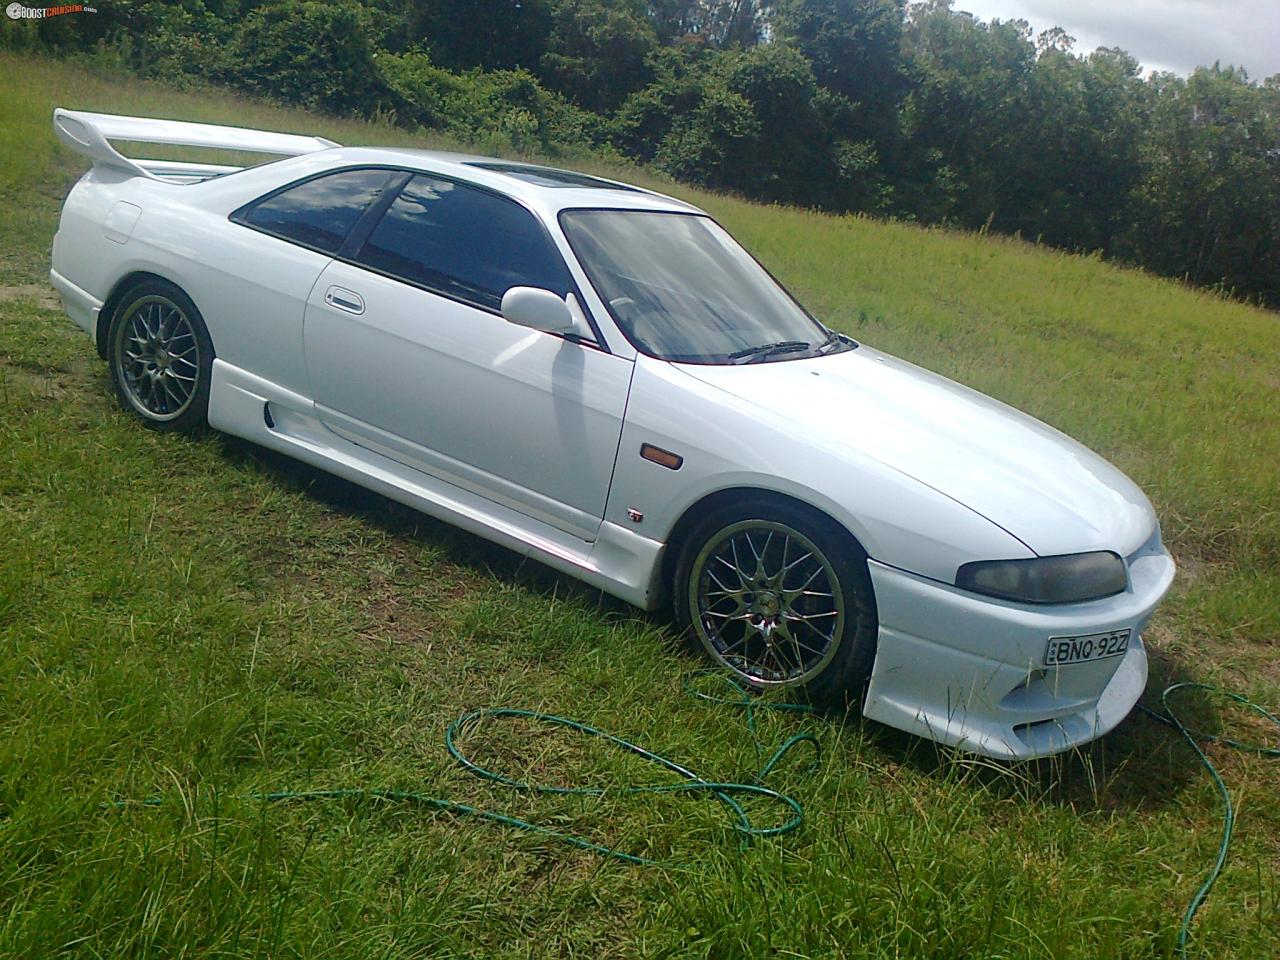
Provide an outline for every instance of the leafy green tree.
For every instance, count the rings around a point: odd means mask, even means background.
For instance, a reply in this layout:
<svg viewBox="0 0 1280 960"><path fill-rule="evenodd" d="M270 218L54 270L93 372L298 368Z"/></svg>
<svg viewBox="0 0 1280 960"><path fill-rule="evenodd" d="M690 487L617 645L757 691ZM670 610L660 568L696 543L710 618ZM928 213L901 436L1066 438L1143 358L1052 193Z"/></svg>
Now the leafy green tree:
<svg viewBox="0 0 1280 960"><path fill-rule="evenodd" d="M777 37L786 39L810 62L818 90L812 103L826 148L821 162L813 168L824 177L823 205L831 208L883 213L891 209L893 196L888 167L900 155L899 120L902 100L909 86L902 48L904 15L903 0L781 0L772 7L771 23Z"/></svg>
<svg viewBox="0 0 1280 960"><path fill-rule="evenodd" d="M892 118L907 86L902 51L904 8L902 0L780 0L773 9L772 20L777 36L789 38L810 62L817 83L858 105L862 112L874 116L880 128L890 124L884 117Z"/></svg>
<svg viewBox="0 0 1280 960"><path fill-rule="evenodd" d="M701 47L665 48L650 62L655 72L654 82L628 99L617 115L616 126L619 145L624 151L650 160L676 177L769 200L828 207L843 205L841 175L831 131L822 114L826 94L816 85L809 62L791 44L773 41L745 50L718 50Z"/></svg>
<svg viewBox="0 0 1280 960"><path fill-rule="evenodd" d="M402 105L382 79L362 20L363 9L354 3L305 0L286 0L255 9L245 20L226 61L225 77L233 84L251 92L326 112L366 114L379 109L392 109Z"/></svg>
<svg viewBox="0 0 1280 960"><path fill-rule="evenodd" d="M1139 262L1165 275L1184 277L1195 284L1218 284L1228 290L1280 304L1280 82L1259 86L1250 83L1243 69L1215 67L1198 69L1185 81L1168 73L1152 79L1156 100L1151 122L1141 146L1142 183L1135 192L1132 230L1127 239L1127 252Z"/></svg>
<svg viewBox="0 0 1280 960"><path fill-rule="evenodd" d="M1135 59L1115 48L1077 54L1071 37L1058 27L1034 36L1024 21L986 23L937 0L794 0L113 0L93 16L14 24L0 39L7 46L83 51L176 85L212 80L333 114L391 110L403 123L432 125L491 152L571 153L614 148L689 181L762 199L1014 232L1066 248L1107 252L1164 273L1280 304L1280 76L1252 84L1242 70L1215 67L1182 79L1167 74L1143 81Z"/></svg>
<svg viewBox="0 0 1280 960"><path fill-rule="evenodd" d="M549 0L415 0L406 16L407 28L415 46L430 53L433 62L449 70L537 68L546 49L553 25L552 11Z"/></svg>
<svg viewBox="0 0 1280 960"><path fill-rule="evenodd" d="M789 43L773 42L721 57L715 70L716 84L748 104L753 121L726 156L720 178L724 185L749 195L812 206L830 206L833 199L831 188L834 171L829 132L814 105L818 90L809 61Z"/></svg>
<svg viewBox="0 0 1280 960"><path fill-rule="evenodd" d="M1026 92L1026 121L1021 152L1021 169L1008 194L1004 227L1070 249L1113 251L1118 234L1127 228L1130 195L1139 180L1138 143L1147 120L1149 98L1135 59L1116 49L1099 49L1086 58L1072 55L1068 38L1059 30L1056 35L1041 35L1040 53Z"/></svg>
<svg viewBox="0 0 1280 960"><path fill-rule="evenodd" d="M1023 171L1029 106L1026 95L1037 60L1030 30L1024 21L982 23L970 14L951 11L949 0L937 0L910 8L904 40L915 78L902 110L903 162L898 165L904 188L899 191L903 212L930 221L954 222L968 226L991 225L1003 229L1009 212L1004 202Z"/></svg>
<svg viewBox="0 0 1280 960"><path fill-rule="evenodd" d="M180 86L188 77L212 80L220 78L227 45L239 29L239 5L233 0L121 0L96 5L97 14L64 16L38 21L6 22L0 33L6 44L58 50L94 51L104 60L113 61L148 76L160 76Z"/></svg>
<svg viewBox="0 0 1280 960"><path fill-rule="evenodd" d="M700 43L687 43L659 48L648 62L655 79L644 88L632 94L621 106L614 119L615 142L624 153L658 165L674 176L707 185L718 184L721 169L735 142L754 133L757 125L748 102L727 89L715 67L721 54Z"/></svg>
<svg viewBox="0 0 1280 960"><path fill-rule="evenodd" d="M643 87L652 77L645 62L657 46L657 35L642 0L621 0L617 2L602 0L558 0L553 9L553 25L541 63L539 73L546 85L586 108L601 113L613 112L630 93Z"/></svg>
<svg viewBox="0 0 1280 960"><path fill-rule="evenodd" d="M605 138L604 121L540 86L532 74L524 70L454 73L433 65L425 53L411 52L400 55L384 55L378 59L385 78L407 105L406 119L446 132L489 153L525 153L562 154L599 149Z"/></svg>
<svg viewBox="0 0 1280 960"><path fill-rule="evenodd" d="M969 15L953 11L945 0L911 8L906 42L915 79L902 112L904 147L897 197L900 211L921 219L1003 230L1071 249L1114 251L1130 217L1130 196L1139 180L1138 145L1149 121L1151 99L1136 61L1122 51L1102 48L1084 57L1072 53L1073 39L1057 27L1034 39L1024 21L982 23Z"/></svg>

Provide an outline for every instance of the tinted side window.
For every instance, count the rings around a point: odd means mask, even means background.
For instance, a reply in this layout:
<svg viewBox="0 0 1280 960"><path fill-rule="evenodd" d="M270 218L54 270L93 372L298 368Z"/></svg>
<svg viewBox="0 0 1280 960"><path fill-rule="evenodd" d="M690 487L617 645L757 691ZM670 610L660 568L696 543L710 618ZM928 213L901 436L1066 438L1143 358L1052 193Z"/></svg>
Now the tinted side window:
<svg viewBox="0 0 1280 960"><path fill-rule="evenodd" d="M253 204L236 215L236 219L270 234L332 254L337 252L361 215L377 197L392 175L386 170L363 169L336 173L311 179Z"/></svg>
<svg viewBox="0 0 1280 960"><path fill-rule="evenodd" d="M496 311L510 286L535 286L564 295L572 288L566 266L533 215L514 202L464 185L418 174L403 189L372 232L356 258L360 263L448 296Z"/></svg>

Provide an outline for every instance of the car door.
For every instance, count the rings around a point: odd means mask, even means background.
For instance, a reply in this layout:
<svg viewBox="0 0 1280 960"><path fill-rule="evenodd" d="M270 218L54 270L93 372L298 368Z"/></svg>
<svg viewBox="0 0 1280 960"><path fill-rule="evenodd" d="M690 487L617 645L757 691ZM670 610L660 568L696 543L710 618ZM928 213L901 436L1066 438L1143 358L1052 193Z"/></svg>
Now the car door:
<svg viewBox="0 0 1280 960"><path fill-rule="evenodd" d="M217 341L219 358L294 392L305 393L308 381L301 351L305 305L318 277L363 215L400 174L386 169L358 168L323 173L277 189L232 212L229 219L239 227L229 231L219 217L214 232L200 220L192 220L184 243L205 269L194 273L211 284L208 293L195 286L192 290Z"/></svg>
<svg viewBox="0 0 1280 960"><path fill-rule="evenodd" d="M358 248L328 265L311 293L304 322L305 354L317 415L332 429L361 445L588 540L594 539L602 519L620 435L633 364L592 344L512 325L499 314L502 295L513 285L535 286L574 297L573 280L543 225L532 213L510 199L471 185L434 176L415 175L399 192Z"/></svg>

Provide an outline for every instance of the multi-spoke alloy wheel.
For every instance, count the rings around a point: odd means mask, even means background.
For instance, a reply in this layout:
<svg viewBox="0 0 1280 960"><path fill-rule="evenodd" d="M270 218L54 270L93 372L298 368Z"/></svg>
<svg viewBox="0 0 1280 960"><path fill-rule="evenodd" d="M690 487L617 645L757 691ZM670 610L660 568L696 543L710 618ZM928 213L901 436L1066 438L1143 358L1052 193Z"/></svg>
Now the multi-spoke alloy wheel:
<svg viewBox="0 0 1280 960"><path fill-rule="evenodd" d="M844 607L838 577L819 548L797 531L774 521L748 520L730 526L705 545L694 562L691 601L697 633L715 659L758 684L801 684L822 671L834 655L844 624Z"/></svg>
<svg viewBox="0 0 1280 960"><path fill-rule="evenodd" d="M124 299L112 322L109 344L112 377L122 401L148 423L161 429L188 429L204 421L212 350L202 320L185 295L168 285L154 282L141 286Z"/></svg>
<svg viewBox="0 0 1280 960"><path fill-rule="evenodd" d="M200 369L200 350L191 322L179 307L163 297L152 295L134 302L125 316L120 333L123 339L117 358L121 382L128 398L142 415L159 420L170 420L182 415L193 399Z"/></svg>
<svg viewBox="0 0 1280 960"><path fill-rule="evenodd" d="M853 702L870 669L876 626L874 606L865 560L847 536L819 526L809 511L787 505L772 505L767 509L726 508L708 517L694 532L677 569L677 614L714 660L754 688L801 687L819 700Z"/></svg>

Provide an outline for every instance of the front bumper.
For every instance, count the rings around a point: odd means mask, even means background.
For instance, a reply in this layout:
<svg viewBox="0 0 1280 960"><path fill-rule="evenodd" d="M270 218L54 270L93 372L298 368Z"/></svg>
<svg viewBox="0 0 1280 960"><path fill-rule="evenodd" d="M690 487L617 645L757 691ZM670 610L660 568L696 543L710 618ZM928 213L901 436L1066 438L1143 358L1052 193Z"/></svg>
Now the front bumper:
<svg viewBox="0 0 1280 960"><path fill-rule="evenodd" d="M1130 583L1127 591L1101 600L1049 607L1010 603L973 594L873 561L869 562L880 621L877 652L863 713L871 719L964 750L1000 759L1027 759L1056 753L1105 735L1128 714L1146 687L1147 657L1139 635L1171 586L1175 570L1172 559L1155 538L1153 543L1127 560ZM1063 666L1046 666L1044 658L1049 637L1095 634L1127 628L1132 631L1128 652L1120 657Z"/></svg>

